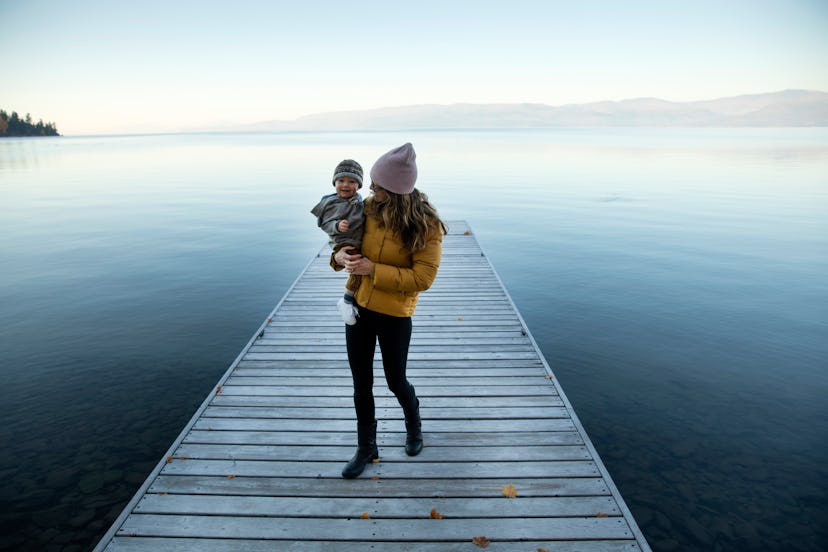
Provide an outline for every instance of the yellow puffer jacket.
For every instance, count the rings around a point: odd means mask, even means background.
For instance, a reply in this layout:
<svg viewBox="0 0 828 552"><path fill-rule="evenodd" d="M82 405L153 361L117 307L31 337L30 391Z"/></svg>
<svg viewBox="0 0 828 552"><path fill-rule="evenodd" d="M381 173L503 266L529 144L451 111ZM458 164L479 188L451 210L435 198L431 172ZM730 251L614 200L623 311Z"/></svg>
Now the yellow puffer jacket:
<svg viewBox="0 0 828 552"><path fill-rule="evenodd" d="M397 317L409 317L413 315L417 304L419 292L426 290L431 286L437 274L442 252L442 233L438 228L429 235L425 249L412 253L404 248L399 236L388 229L379 227L379 219L370 214L372 198L367 198L366 203L366 215L361 253L375 264L372 273L362 277L359 289L354 293L358 305L373 311ZM335 270L343 270L333 259L333 254L330 263Z"/></svg>

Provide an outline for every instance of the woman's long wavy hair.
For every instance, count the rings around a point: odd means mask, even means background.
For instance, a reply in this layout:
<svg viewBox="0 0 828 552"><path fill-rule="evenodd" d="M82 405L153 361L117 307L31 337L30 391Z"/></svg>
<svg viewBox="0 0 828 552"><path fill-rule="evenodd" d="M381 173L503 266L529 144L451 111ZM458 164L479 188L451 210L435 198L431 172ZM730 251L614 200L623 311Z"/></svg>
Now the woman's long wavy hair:
<svg viewBox="0 0 828 552"><path fill-rule="evenodd" d="M399 235L405 248L413 253L425 248L427 243L430 232L438 231L445 235L448 231L448 227L440 218L437 211L430 203L426 195L415 188L410 194L397 194L386 190L389 199L381 203L373 202L373 210L379 221L381 227L388 228Z"/></svg>

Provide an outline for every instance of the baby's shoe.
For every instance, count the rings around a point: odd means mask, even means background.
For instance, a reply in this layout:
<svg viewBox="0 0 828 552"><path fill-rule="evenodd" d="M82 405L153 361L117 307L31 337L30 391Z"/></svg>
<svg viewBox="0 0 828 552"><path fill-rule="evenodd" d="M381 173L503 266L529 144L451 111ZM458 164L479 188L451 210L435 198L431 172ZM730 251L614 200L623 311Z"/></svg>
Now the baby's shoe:
<svg viewBox="0 0 828 552"><path fill-rule="evenodd" d="M337 303L337 307L342 317L344 322L348 325L352 325L356 324L357 310L355 306L345 301L344 298L340 298Z"/></svg>

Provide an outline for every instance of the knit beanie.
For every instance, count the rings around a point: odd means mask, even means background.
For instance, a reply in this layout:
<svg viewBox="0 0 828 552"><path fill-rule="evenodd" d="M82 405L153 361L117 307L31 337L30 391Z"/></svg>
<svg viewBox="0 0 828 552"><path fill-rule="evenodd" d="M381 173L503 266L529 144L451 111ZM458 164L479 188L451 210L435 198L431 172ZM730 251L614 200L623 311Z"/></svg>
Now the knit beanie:
<svg viewBox="0 0 828 552"><path fill-rule="evenodd" d="M384 189L397 194L410 194L414 189L417 177L416 155L412 143L406 143L401 146L391 150L381 156L374 164L370 172L371 180Z"/></svg>
<svg viewBox="0 0 828 552"><path fill-rule="evenodd" d="M359 163L350 159L345 159L338 164L334 172L332 182L335 182L339 178L347 177L352 178L358 182L358 189L362 187L363 183L363 169Z"/></svg>

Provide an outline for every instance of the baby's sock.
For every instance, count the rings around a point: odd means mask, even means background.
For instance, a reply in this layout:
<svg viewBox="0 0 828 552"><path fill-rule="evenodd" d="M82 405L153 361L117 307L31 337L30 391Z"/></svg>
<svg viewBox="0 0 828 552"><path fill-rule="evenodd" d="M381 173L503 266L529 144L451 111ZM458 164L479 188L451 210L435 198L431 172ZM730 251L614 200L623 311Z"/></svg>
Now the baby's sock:
<svg viewBox="0 0 828 552"><path fill-rule="evenodd" d="M337 307L344 321L348 325L355 325L358 314L357 306L354 297L354 295L346 292L343 297L337 302Z"/></svg>

